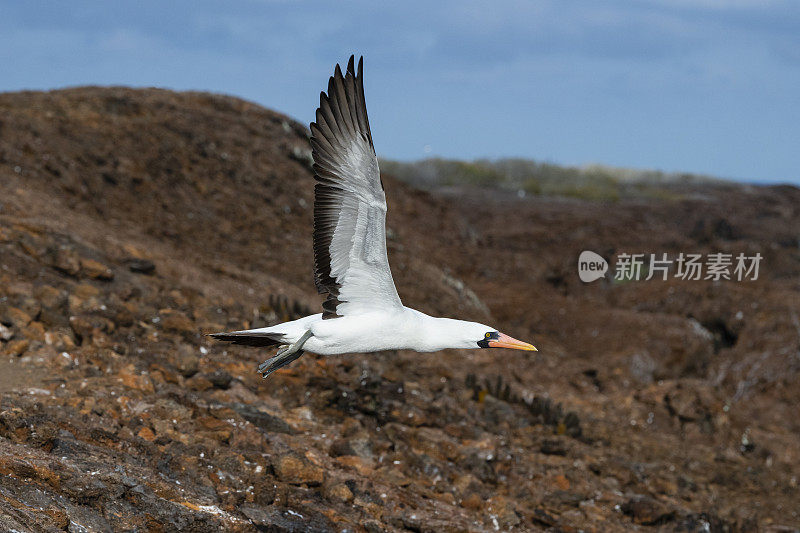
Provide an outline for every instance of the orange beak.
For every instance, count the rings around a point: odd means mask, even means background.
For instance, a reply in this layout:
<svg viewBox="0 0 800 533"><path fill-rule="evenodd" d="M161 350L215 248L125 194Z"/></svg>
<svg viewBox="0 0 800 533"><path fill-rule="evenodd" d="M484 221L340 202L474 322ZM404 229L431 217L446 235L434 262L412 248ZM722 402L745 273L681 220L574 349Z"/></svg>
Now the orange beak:
<svg viewBox="0 0 800 533"><path fill-rule="evenodd" d="M530 344L513 338L500 332L497 339L488 341L489 347L496 348L505 348L529 351L538 351L537 348Z"/></svg>

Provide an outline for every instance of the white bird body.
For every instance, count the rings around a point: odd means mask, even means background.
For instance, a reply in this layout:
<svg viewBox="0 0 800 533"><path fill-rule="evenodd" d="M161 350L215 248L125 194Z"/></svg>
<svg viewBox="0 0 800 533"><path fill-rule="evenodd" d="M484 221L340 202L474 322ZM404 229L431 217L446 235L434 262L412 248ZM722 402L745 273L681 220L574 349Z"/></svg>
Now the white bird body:
<svg viewBox="0 0 800 533"><path fill-rule="evenodd" d="M326 355L404 349L427 352L450 348L479 348L502 347L525 350L537 350L533 346L505 335L483 324L446 318L435 318L403 305L397 293L388 263L385 231L386 201L366 112L361 59L356 73L352 56L345 76L338 65L329 81L328 92L321 94L315 122L311 124L311 143L316 183L315 190L313 245L315 264L315 282L320 293L327 293L322 313L264 328L214 334L215 338L239 344L264 347L282 345L276 356L262 364L258 369L265 377L299 357L305 351Z"/></svg>
<svg viewBox="0 0 800 533"><path fill-rule="evenodd" d="M321 313L268 327L242 331L240 333L281 335L281 343L294 344L309 330L313 334L303 345L304 350L323 355L336 355L355 352L363 353L403 349L425 352L437 351L448 348L478 348L476 342L493 329L486 325L447 318L435 318L405 306L399 309L343 316L334 320L324 320Z"/></svg>

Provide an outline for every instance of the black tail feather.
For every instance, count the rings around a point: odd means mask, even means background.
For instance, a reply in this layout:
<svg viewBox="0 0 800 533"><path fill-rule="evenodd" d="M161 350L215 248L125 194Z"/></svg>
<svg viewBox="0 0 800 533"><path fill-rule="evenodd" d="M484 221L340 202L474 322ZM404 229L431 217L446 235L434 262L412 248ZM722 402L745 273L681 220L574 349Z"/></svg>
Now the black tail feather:
<svg viewBox="0 0 800 533"><path fill-rule="evenodd" d="M265 333L243 332L229 332L227 333L220 333L210 334L210 336L218 340L229 342L233 344L260 347L270 347L287 343L281 340L285 335L278 333Z"/></svg>

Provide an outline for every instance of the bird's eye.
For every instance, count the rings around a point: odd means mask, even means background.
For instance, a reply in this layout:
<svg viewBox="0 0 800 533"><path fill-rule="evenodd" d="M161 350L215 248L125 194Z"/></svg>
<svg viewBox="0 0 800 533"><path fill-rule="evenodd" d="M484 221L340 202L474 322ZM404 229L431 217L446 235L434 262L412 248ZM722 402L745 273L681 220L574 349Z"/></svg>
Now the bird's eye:
<svg viewBox="0 0 800 533"><path fill-rule="evenodd" d="M485 335L485 339L486 337L487 339L491 337L491 332L487 332Z"/></svg>

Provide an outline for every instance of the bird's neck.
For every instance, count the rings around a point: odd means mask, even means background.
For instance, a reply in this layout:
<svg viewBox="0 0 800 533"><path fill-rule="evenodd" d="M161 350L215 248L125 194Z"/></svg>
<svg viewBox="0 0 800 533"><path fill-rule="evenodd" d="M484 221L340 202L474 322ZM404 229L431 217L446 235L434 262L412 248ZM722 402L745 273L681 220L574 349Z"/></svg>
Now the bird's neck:
<svg viewBox="0 0 800 533"><path fill-rule="evenodd" d="M469 341L465 334L465 329L471 323L461 320L439 317L433 317L412 309L415 314L414 325L415 330L413 337L418 344L412 348L418 351L436 351L449 348L461 349L478 348L477 344Z"/></svg>

